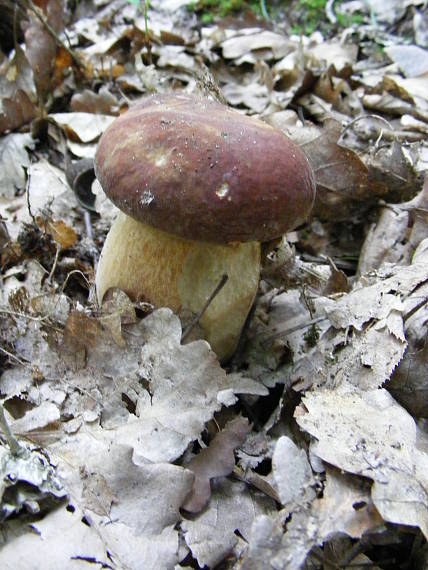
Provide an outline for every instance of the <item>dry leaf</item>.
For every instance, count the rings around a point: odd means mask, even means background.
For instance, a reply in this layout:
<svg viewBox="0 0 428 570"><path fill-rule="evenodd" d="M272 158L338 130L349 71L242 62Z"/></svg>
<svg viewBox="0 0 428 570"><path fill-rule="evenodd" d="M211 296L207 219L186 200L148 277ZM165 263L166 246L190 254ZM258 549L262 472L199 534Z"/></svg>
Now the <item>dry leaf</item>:
<svg viewBox="0 0 428 570"><path fill-rule="evenodd" d="M234 450L243 443L250 430L248 422L245 418L239 417L234 420L230 421L222 431L216 435L208 447L201 450L197 456L185 467L193 472L195 477L191 493L181 507L187 511L194 513L200 512L209 502L211 493L210 484L211 479L218 477L223 477L229 475L233 470L235 463Z"/></svg>
<svg viewBox="0 0 428 570"><path fill-rule="evenodd" d="M14 130L30 122L35 117L36 107L25 92L21 90L17 90L12 98L4 98L1 100L0 119L0 134L3 134L4 132Z"/></svg>
<svg viewBox="0 0 428 570"><path fill-rule="evenodd" d="M60 220L56 220L49 219L45 221L39 216L37 220L38 225L46 231L62 249L67 249L74 246L76 243L78 238L77 234L73 228L67 225L64 221Z"/></svg>
<svg viewBox="0 0 428 570"><path fill-rule="evenodd" d="M57 48L55 39L32 11L29 11L29 25L25 32L26 54L32 68L37 91L42 100L46 98L51 87L51 80L54 67ZM56 32L60 32L62 28L63 4L62 0L47 0L42 2L40 7L45 18L48 23Z"/></svg>
<svg viewBox="0 0 428 570"><path fill-rule="evenodd" d="M369 390L362 392L347 384L343 384L335 390L321 390L317 392L307 393L303 400L304 407L297 408L296 419L301 428L309 432L317 440L312 445L312 452L328 463L348 472L364 476L373 480L372 496L373 502L385 521L413 526L419 526L423 533L428 537L428 456L417 447L418 431L413 418L384 390Z"/></svg>

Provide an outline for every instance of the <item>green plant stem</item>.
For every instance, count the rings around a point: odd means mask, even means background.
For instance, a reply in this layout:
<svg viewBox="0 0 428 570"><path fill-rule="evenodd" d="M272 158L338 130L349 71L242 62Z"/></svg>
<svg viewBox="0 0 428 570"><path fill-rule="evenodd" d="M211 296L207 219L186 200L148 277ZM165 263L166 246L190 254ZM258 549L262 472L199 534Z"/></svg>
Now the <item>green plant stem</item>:
<svg viewBox="0 0 428 570"><path fill-rule="evenodd" d="M265 2L265 0L260 0L260 7L261 13L263 17L265 20L269 20L270 19L267 10Z"/></svg>

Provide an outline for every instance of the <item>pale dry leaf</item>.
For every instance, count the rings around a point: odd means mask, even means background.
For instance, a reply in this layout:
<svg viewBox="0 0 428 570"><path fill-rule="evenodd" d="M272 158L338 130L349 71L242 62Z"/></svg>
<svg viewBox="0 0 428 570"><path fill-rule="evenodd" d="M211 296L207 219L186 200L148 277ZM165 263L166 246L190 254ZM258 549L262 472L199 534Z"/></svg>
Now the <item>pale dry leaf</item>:
<svg viewBox="0 0 428 570"><path fill-rule="evenodd" d="M306 510L293 515L291 522L287 522L287 533L284 534L282 517L280 512L275 518L264 515L257 517L252 527L248 550L240 566L240 570L258 570L262 568L268 570L276 570L282 568L289 570L299 570L302 566L310 549L316 544L316 520Z"/></svg>
<svg viewBox="0 0 428 570"><path fill-rule="evenodd" d="M274 59L280 59L295 49L295 45L283 35L266 30L256 29L248 29L240 30L235 36L225 40L221 44L222 54L225 59L237 59L242 57L250 52L257 52L257 59L263 59L267 60Z"/></svg>
<svg viewBox="0 0 428 570"><path fill-rule="evenodd" d="M391 24L395 23L404 16L406 8L406 2L402 2L402 0L367 0L367 4L372 14L373 14L377 21L384 22Z"/></svg>
<svg viewBox="0 0 428 570"><path fill-rule="evenodd" d="M406 316L406 335L409 345L407 352L392 376L387 388L399 402L416 417L428 417L428 354L427 333L428 311L428 280L415 288L404 301L404 309ZM416 250L414 257L424 256L425 251L428 246L428 239L425 239Z"/></svg>
<svg viewBox="0 0 428 570"><path fill-rule="evenodd" d="M83 143L89 143L98 139L111 123L115 120L115 116L109 115L95 114L83 112L73 112L71 113L54 113L49 115L59 126L64 128L69 138L75 141L79 141Z"/></svg>
<svg viewBox="0 0 428 570"><path fill-rule="evenodd" d="M388 265L384 267L375 274L361 277L352 291L336 300L328 299L320 299L319 301L333 326L338 329L344 329L351 326L358 330L362 330L365 324L374 319L381 321L387 318L392 310L402 311L402 300L427 279L427 270L426 263L428 259L428 254L425 250L420 256L414 256L412 265L404 266Z"/></svg>
<svg viewBox="0 0 428 570"><path fill-rule="evenodd" d="M312 445L312 451L325 461L345 471L367 477L373 480L372 497L374 503L384 520L398 524L406 524L412 526L419 526L424 534L428 536L428 456L417 449L417 428L413 419L384 389L362 392L347 384L343 384L335 390L322 389L317 392L307 393L303 400L304 406L297 409L296 420L302 429L310 433L316 440Z"/></svg>
<svg viewBox="0 0 428 570"><path fill-rule="evenodd" d="M275 512L276 508L274 501L253 490L247 484L227 479L220 479L213 482L211 500L209 506L193 520L182 520L181 527L185 534L185 540L191 551L201 567L206 566L213 568L227 558L238 541L237 533L247 541L249 540L251 526L255 518L262 514L269 514Z"/></svg>
<svg viewBox="0 0 428 570"><path fill-rule="evenodd" d="M244 85L233 83L227 83L222 89L222 94L230 105L235 106L245 105L248 108L257 113L263 113L269 102L269 92L266 86L255 83Z"/></svg>
<svg viewBox="0 0 428 570"><path fill-rule="evenodd" d="M384 77L382 83L385 89L395 94L399 94L405 100L410 100L426 114L428 111L428 77L426 74L419 77L415 77L403 78L402 76L390 74Z"/></svg>
<svg viewBox="0 0 428 570"><path fill-rule="evenodd" d="M30 166L30 161L27 150L34 148L35 143L30 134L10 134L1 138L0 143L0 196L4 198L13 198L17 189L21 190L25 188L26 180L26 168Z"/></svg>
<svg viewBox="0 0 428 570"><path fill-rule="evenodd" d="M309 61L309 68L316 69L319 73L319 67L323 66L325 70L334 65L336 72L342 72L347 69L352 69L352 66L357 62L358 49L358 45L350 43L345 43L334 40L329 41L324 41L314 46L308 47L305 51L305 56Z"/></svg>
<svg viewBox="0 0 428 570"><path fill-rule="evenodd" d="M242 565L242 570L276 569L281 568L297 570L302 567L310 551L317 545L321 545L333 537L347 535L354 538L359 538L365 534L382 526L382 520L373 505L370 495L369 485L355 477L342 474L331 467L327 467L325 488L322 498L314 500L307 506L296 504L291 515L288 509L281 510L276 516L259 516L253 523L248 549Z"/></svg>
<svg viewBox="0 0 428 570"><path fill-rule="evenodd" d="M88 559L93 563L107 568L111 566L106 547L96 528L83 521L84 513L74 506L69 509L62 507L51 513L41 520L32 524L26 533L19 535L5 544L0 551L0 565L5 570L35 570L39 568L46 570L55 570L72 567L81 570L88 569Z"/></svg>
<svg viewBox="0 0 428 570"><path fill-rule="evenodd" d="M370 271L378 269L387 263L393 263L401 265L409 264L416 249L421 241L428 236L428 176L421 191L410 202L394 205L388 205L381 210L378 221L372 225L361 249L357 274L362 275Z"/></svg>
<svg viewBox="0 0 428 570"><path fill-rule="evenodd" d="M415 77L423 75L428 72L428 55L427 51L416 45L392 45L385 48L385 52L391 59L393 61L398 64L401 70L406 77Z"/></svg>
<svg viewBox="0 0 428 570"><path fill-rule="evenodd" d="M14 433L23 435L35 430L42 429L60 420L60 413L57 404L51 402L45 401L33 409L25 413L23 417L12 422L11 427Z"/></svg>
<svg viewBox="0 0 428 570"><path fill-rule="evenodd" d="M92 519L98 523L98 530L108 549L112 553L117 563L131 563L131 567L158 568L171 568L180 561L180 550L178 546L178 531L174 528L181 519L178 509L192 487L193 474L182 467L165 463L151 463L136 465L132 462L132 449L127 445L116 445L116 431L93 426L54 444L52 449L57 459L59 473L70 491L90 513ZM88 487L87 479L101 481L102 485ZM129 549L128 539L132 541L135 548Z"/></svg>
<svg viewBox="0 0 428 570"><path fill-rule="evenodd" d="M179 318L168 309L159 309L142 321L141 327L145 341L141 354L140 377L148 383L150 392L144 390L137 399L135 416L130 416L128 422L117 430L117 441L130 444L134 447L134 461L172 461L178 458L185 450L190 442L198 438L205 425L222 406L222 395L228 390L235 394L246 393L264 395L268 392L263 386L251 380L234 376L229 378L219 364L215 355L205 341L197 341L183 346L180 344L182 331Z"/></svg>
<svg viewBox="0 0 428 570"><path fill-rule="evenodd" d="M370 485L364 480L357 477L345 474L329 466L326 466L326 480L323 495L313 506L318 515L320 536L325 540L331 537L342 533L354 538L360 538L367 533L383 526L383 522L373 503L370 493Z"/></svg>
<svg viewBox="0 0 428 570"><path fill-rule="evenodd" d="M91 511L101 516L110 516L111 507L114 502L118 502L117 496L113 493L108 485L104 476L98 473L88 473L85 467L81 467L80 471L83 482L83 488L82 497L85 507Z"/></svg>
<svg viewBox="0 0 428 570"><path fill-rule="evenodd" d="M428 126L427 122L416 119L412 115L408 114L409 115L403 114L400 119L400 124L406 129L412 131L420 132L428 136Z"/></svg>
<svg viewBox="0 0 428 570"><path fill-rule="evenodd" d="M176 567L181 560L187 554L187 550L181 546L177 532L173 527L166 527L159 535L149 536L141 535L134 529L120 522L101 526L100 533L104 541L108 546L109 553L117 567L123 568L151 570L169 570Z"/></svg>
<svg viewBox="0 0 428 570"><path fill-rule="evenodd" d="M28 199L30 206L32 215L44 214L47 209L55 218L72 227L75 225L75 221L78 217L76 197L68 185L64 172L58 168L52 165L46 159L41 159L30 166L29 170ZM23 222L32 222L26 201L17 214L18 221Z"/></svg>
<svg viewBox="0 0 428 570"><path fill-rule="evenodd" d="M17 90L22 90L33 101L35 97L35 88L32 70L24 51L18 43L16 43L11 57L0 64L0 91L4 97L12 97Z"/></svg>
<svg viewBox="0 0 428 570"><path fill-rule="evenodd" d="M190 513L198 513L206 506L210 499L211 493L210 483L213 478L218 477L225 477L231 473L235 464L234 450L243 443L250 429L247 418L238 417L227 424L223 430L216 435L208 447L201 450L185 467L193 472L195 476L191 493L181 507Z"/></svg>
<svg viewBox="0 0 428 570"><path fill-rule="evenodd" d="M315 496L315 491L313 487L315 483L310 465L304 450L298 448L294 442L287 436L283 436L278 439L276 444L272 459L272 467L273 475L281 502L284 507L291 511L298 505L304 502L313 500Z"/></svg>

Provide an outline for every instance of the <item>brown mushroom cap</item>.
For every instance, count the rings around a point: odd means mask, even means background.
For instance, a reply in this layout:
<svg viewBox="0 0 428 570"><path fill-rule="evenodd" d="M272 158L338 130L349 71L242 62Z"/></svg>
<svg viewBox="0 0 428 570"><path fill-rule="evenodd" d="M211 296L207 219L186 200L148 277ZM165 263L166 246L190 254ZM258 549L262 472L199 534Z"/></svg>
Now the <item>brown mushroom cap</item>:
<svg viewBox="0 0 428 570"><path fill-rule="evenodd" d="M251 118L214 101L184 94L176 95L156 95L145 98L116 120L105 132L99 142L95 161L97 177L109 198L126 214L151 226L188 239L225 243L235 241L268 241L280 236L303 222L310 212L315 196L315 184L313 172L304 153L279 130L259 120Z"/></svg>

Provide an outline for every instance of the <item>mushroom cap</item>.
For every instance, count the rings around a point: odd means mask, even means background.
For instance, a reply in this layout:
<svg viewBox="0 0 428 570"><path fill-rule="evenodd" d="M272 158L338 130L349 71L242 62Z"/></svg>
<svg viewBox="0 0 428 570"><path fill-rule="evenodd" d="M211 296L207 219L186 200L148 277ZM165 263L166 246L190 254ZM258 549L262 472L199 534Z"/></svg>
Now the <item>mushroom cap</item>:
<svg viewBox="0 0 428 570"><path fill-rule="evenodd" d="M189 239L224 243L236 241L268 241L278 237L302 223L310 212L315 196L314 174L304 153L282 131L212 100L185 94L173 95L147 96L113 122L100 138L95 159L95 172L106 194L119 209L134 218L161 230Z"/></svg>

